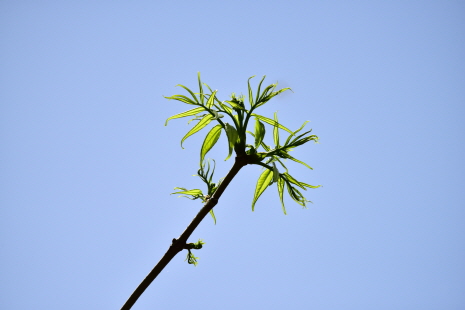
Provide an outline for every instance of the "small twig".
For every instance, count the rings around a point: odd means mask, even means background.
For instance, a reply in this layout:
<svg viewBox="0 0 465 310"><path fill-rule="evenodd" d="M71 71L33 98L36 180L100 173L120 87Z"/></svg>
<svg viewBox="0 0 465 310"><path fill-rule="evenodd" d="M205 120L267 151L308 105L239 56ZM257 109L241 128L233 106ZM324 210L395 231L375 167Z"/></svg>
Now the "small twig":
<svg viewBox="0 0 465 310"><path fill-rule="evenodd" d="M226 188L242 167L246 166L248 162L247 155L237 156L234 164L213 195L205 204L178 239L174 238L171 245L168 250L157 264L141 283L139 285L126 302L120 310L129 310L158 275L175 256L181 251L186 248L187 240L203 219L217 203Z"/></svg>

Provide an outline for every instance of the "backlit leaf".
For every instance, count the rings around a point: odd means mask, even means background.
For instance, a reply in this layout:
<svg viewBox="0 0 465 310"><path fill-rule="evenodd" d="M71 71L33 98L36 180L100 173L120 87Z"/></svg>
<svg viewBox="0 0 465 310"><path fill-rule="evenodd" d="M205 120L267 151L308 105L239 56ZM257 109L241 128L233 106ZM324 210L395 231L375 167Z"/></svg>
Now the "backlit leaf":
<svg viewBox="0 0 465 310"><path fill-rule="evenodd" d="M200 99L200 101L203 106L204 100L204 96L202 84L200 74L200 72L198 72L198 79L199 87L200 95L199 93Z"/></svg>
<svg viewBox="0 0 465 310"><path fill-rule="evenodd" d="M180 101L189 104L194 105L198 105L197 103L193 101L189 98L183 95L175 95L168 97L164 97L167 99Z"/></svg>
<svg viewBox="0 0 465 310"><path fill-rule="evenodd" d="M201 148L200 159L200 163L202 163L204 159L205 156L211 148L215 145L219 138L221 134L222 126L218 124L210 130L205 139Z"/></svg>
<svg viewBox="0 0 465 310"><path fill-rule="evenodd" d="M199 189L193 189L191 190L187 190L171 193L173 194L193 195L192 196L198 195L202 195L202 191Z"/></svg>
<svg viewBox="0 0 465 310"><path fill-rule="evenodd" d="M254 207L256 202L261 195L270 184L273 178L273 174L272 170L266 169L259 177L257 182L253 200L252 205L252 211L254 211Z"/></svg>
<svg viewBox="0 0 465 310"><path fill-rule="evenodd" d="M232 126L227 123L225 124L226 128L225 127L228 139L229 149L227 158L224 160L228 160L232 154L232 152L237 141L238 137L238 135L236 129Z"/></svg>
<svg viewBox="0 0 465 310"><path fill-rule="evenodd" d="M281 203L282 203L282 207L284 214L287 214L286 211L284 203L283 192L284 194L284 184L285 184L284 180L280 177L278 180L277 185L279 195Z"/></svg>
<svg viewBox="0 0 465 310"><path fill-rule="evenodd" d="M256 117L255 128L255 135L254 133L255 141L255 148L258 148L262 142L265 135L265 127Z"/></svg>
<svg viewBox="0 0 465 310"><path fill-rule="evenodd" d="M212 217L214 221L215 226L216 224L216 218L213 210L212 208L209 212Z"/></svg>
<svg viewBox="0 0 465 310"><path fill-rule="evenodd" d="M293 135L293 132L284 126L278 123L277 123L273 120L269 118L253 113L251 115L257 118L261 121L265 122L273 126L277 125L279 128L288 132L292 135Z"/></svg>
<svg viewBox="0 0 465 310"><path fill-rule="evenodd" d="M277 148L279 145L279 135L278 124L279 124L277 116L277 112L274 113L274 118L275 124L273 129L273 133L274 143Z"/></svg>
<svg viewBox="0 0 465 310"><path fill-rule="evenodd" d="M251 79L255 76L253 76L249 78L248 81L248 85L249 101L252 108L253 106L253 94L252 89L250 85L250 79Z"/></svg>
<svg viewBox="0 0 465 310"><path fill-rule="evenodd" d="M209 108L211 108L212 104L213 105L216 94L217 91L215 90L210 96L208 100L207 101L206 106Z"/></svg>
<svg viewBox="0 0 465 310"><path fill-rule="evenodd" d="M198 107L175 115L168 118L165 123L165 127L167 125L169 120L179 118L195 115L205 110L203 107Z"/></svg>
<svg viewBox="0 0 465 310"><path fill-rule="evenodd" d="M194 134L202 129L210 123L213 117L211 114L207 114L182 138L181 143L181 148L183 143L189 136L190 136Z"/></svg>

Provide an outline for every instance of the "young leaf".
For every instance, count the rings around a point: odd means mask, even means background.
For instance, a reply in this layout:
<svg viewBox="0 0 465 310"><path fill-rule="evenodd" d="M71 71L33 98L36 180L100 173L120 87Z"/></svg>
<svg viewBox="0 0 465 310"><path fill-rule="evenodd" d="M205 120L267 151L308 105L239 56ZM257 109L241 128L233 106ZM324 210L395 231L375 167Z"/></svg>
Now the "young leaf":
<svg viewBox="0 0 465 310"><path fill-rule="evenodd" d="M254 118L256 119L255 126L255 135L254 133L255 141L255 148L257 149L260 145L262 142L265 135L265 126L257 119L259 118Z"/></svg>
<svg viewBox="0 0 465 310"><path fill-rule="evenodd" d="M183 102L187 104L195 105L199 105L197 103L193 101L189 98L183 95L172 95L174 96L166 97L164 98L171 100L175 100Z"/></svg>
<svg viewBox="0 0 465 310"><path fill-rule="evenodd" d="M256 202L261 195L270 184L273 178L273 174L272 170L266 169L259 177L257 182L253 200L252 203L252 211L254 211L254 207Z"/></svg>
<svg viewBox="0 0 465 310"><path fill-rule="evenodd" d="M230 101L225 101L228 103L232 106L232 108L236 110L240 110L247 111L243 105L240 104L242 103L236 100L232 100Z"/></svg>
<svg viewBox="0 0 465 310"><path fill-rule="evenodd" d="M215 226L216 224L216 218L213 210L212 208L209 212L212 217L214 221Z"/></svg>
<svg viewBox="0 0 465 310"><path fill-rule="evenodd" d="M283 193L284 191L284 184L285 184L284 180L280 177L277 182L277 186L280 199L281 203L282 203L282 207L284 214L287 214L286 211L284 203Z"/></svg>
<svg viewBox="0 0 465 310"><path fill-rule="evenodd" d="M298 132L302 130L309 121L305 121L301 127L295 131L294 131L293 135L289 135L289 136L286 141L284 145L287 145L292 137L296 135Z"/></svg>
<svg viewBox="0 0 465 310"><path fill-rule="evenodd" d="M182 138L181 143L181 148L183 143L189 136L190 136L194 134L202 129L210 123L213 117L211 114L207 114Z"/></svg>
<svg viewBox="0 0 465 310"><path fill-rule="evenodd" d="M251 79L255 76L253 76L248 79L248 84L249 102L252 108L254 104L253 102L254 100L253 98L253 94L252 89L250 85L250 79Z"/></svg>
<svg viewBox="0 0 465 310"><path fill-rule="evenodd" d="M195 101L195 103L193 103L198 105L199 104L198 100L196 96L190 89L183 85L179 84L175 86L179 86L183 88L189 92ZM167 98L169 98L168 96Z"/></svg>
<svg viewBox="0 0 465 310"><path fill-rule="evenodd" d="M288 154L285 154L287 155L283 158L286 158L301 164L312 170L314 169L307 164L295 158Z"/></svg>
<svg viewBox="0 0 465 310"><path fill-rule="evenodd" d="M179 118L195 115L205 110L203 107L198 107L175 115L168 118L165 123L165 126L167 126L169 120Z"/></svg>
<svg viewBox="0 0 465 310"><path fill-rule="evenodd" d="M177 192L171 193L174 194L181 194L194 196L197 195L203 195L202 191L199 189L193 189L191 190L185 190ZM183 189L181 188L174 188L177 189Z"/></svg>
<svg viewBox="0 0 465 310"><path fill-rule="evenodd" d="M221 134L222 126L218 124L210 130L205 139L201 148L200 159L200 163L202 166L202 163L206 154L216 143L218 140Z"/></svg>
<svg viewBox="0 0 465 310"><path fill-rule="evenodd" d="M211 108L212 104L213 105L216 94L217 91L215 90L210 96L208 100L207 101L206 106L209 108Z"/></svg>
<svg viewBox="0 0 465 310"><path fill-rule="evenodd" d="M286 178L289 182L294 184L298 186L304 190L306 190L306 188L300 183L302 182L300 182L294 178L287 172L284 173L284 174Z"/></svg>
<svg viewBox="0 0 465 310"><path fill-rule="evenodd" d="M277 112L274 113L274 118L275 124L273 129L273 133L274 143L277 148L279 145L279 135L278 126L279 124L277 116Z"/></svg>
<svg viewBox="0 0 465 310"><path fill-rule="evenodd" d="M198 79L200 94L199 93L200 97L200 101L203 106L204 100L204 96L202 84L200 74L200 72L198 72Z"/></svg>
<svg viewBox="0 0 465 310"><path fill-rule="evenodd" d="M279 128L288 132L292 135L293 135L293 132L284 126L278 123L277 123L273 120L263 116L252 113L251 115L257 118L262 121L267 123L273 126L278 126Z"/></svg>
<svg viewBox="0 0 465 310"><path fill-rule="evenodd" d="M225 129L227 134L229 146L229 150L227 158L224 160L228 160L232 154L232 150L233 150L235 145L237 141L238 135L236 129L232 126L227 123L225 123L226 128Z"/></svg>
<svg viewBox="0 0 465 310"><path fill-rule="evenodd" d="M264 75L258 86L257 91L256 98L255 102L257 103L259 102L259 98L260 94L261 86L263 82L266 77L266 75Z"/></svg>

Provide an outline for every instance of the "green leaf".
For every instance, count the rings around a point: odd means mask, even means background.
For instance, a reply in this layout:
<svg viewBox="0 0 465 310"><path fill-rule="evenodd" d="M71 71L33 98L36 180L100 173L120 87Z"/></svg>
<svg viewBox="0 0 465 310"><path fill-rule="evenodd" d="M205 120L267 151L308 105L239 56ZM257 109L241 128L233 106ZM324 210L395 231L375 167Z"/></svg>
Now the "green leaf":
<svg viewBox="0 0 465 310"><path fill-rule="evenodd" d="M288 154L287 153L285 158L287 158L291 160L301 164L312 170L314 169L307 164L293 157Z"/></svg>
<svg viewBox="0 0 465 310"><path fill-rule="evenodd" d="M219 104L220 106L224 111L226 113L232 117L232 109L226 105L221 102Z"/></svg>
<svg viewBox="0 0 465 310"><path fill-rule="evenodd" d="M286 171L287 173L288 169L284 164L279 158L280 157L274 156L273 156L275 160L279 162L283 167Z"/></svg>
<svg viewBox="0 0 465 310"><path fill-rule="evenodd" d="M321 185L317 185L317 186L312 185L302 182L300 182L300 184L306 187L315 189L321 187Z"/></svg>
<svg viewBox="0 0 465 310"><path fill-rule="evenodd" d="M305 207L306 205L307 200L305 198L300 192L297 188L293 187L290 183L286 181L286 188L291 198L299 204Z"/></svg>
<svg viewBox="0 0 465 310"><path fill-rule="evenodd" d="M194 264L192 265L197 266L198 262L197 261L198 257L196 257L192 254L190 249L188 249L188 253L185 262L187 259L189 265L190 264Z"/></svg>
<svg viewBox="0 0 465 310"><path fill-rule="evenodd" d="M211 108L212 104L213 105L216 94L217 91L215 90L210 96L208 100L207 101L206 106L209 108Z"/></svg>
<svg viewBox="0 0 465 310"><path fill-rule="evenodd" d="M258 86L257 91L256 98L255 102L259 102L260 92L261 86L266 77L266 75L264 75Z"/></svg>
<svg viewBox="0 0 465 310"><path fill-rule="evenodd" d="M271 92L276 88L277 84L270 84L270 85L266 87L260 96L258 101L256 103L255 109L263 105L269 101L269 99L266 99L269 95L270 90Z"/></svg>
<svg viewBox="0 0 465 310"><path fill-rule="evenodd" d="M259 118L255 118L256 122L255 123L255 135L254 133L255 141L255 148L258 148L262 142L266 132L265 127L258 119Z"/></svg>
<svg viewBox="0 0 465 310"><path fill-rule="evenodd" d="M287 172L284 173L284 174L286 178L289 182L294 184L305 190L307 189L300 183L302 182L300 182L294 178Z"/></svg>
<svg viewBox="0 0 465 310"><path fill-rule="evenodd" d="M216 218L213 210L212 208L209 212L212 217L214 221L215 226L216 224Z"/></svg>
<svg viewBox="0 0 465 310"><path fill-rule="evenodd" d="M274 118L275 124L273 130L273 134L274 142L276 147L279 147L279 137L278 124L279 124L277 116L277 112L274 113Z"/></svg>
<svg viewBox="0 0 465 310"><path fill-rule="evenodd" d="M225 123L225 128L228 139L229 147L228 155L226 159L224 160L228 160L232 154L232 152L236 143L238 138L238 134L235 128L227 123Z"/></svg>
<svg viewBox="0 0 465 310"><path fill-rule="evenodd" d="M199 105L197 103L193 101L189 98L183 95L172 95L174 96L166 97L164 98L171 100L175 100L183 102L187 104L195 105Z"/></svg>
<svg viewBox="0 0 465 310"><path fill-rule="evenodd" d="M199 195L203 195L202 191L199 189L194 189L190 190L185 190L172 193L173 194L189 195L194 196ZM180 188L174 188L177 189L182 189Z"/></svg>
<svg viewBox="0 0 465 310"><path fill-rule="evenodd" d="M282 207L284 214L288 214L286 212L284 201L283 195L284 191L284 184L285 184L284 180L280 177L278 180L277 185L279 195L281 203L282 203Z"/></svg>
<svg viewBox="0 0 465 310"><path fill-rule="evenodd" d="M295 131L294 130L293 135L289 135L289 136L286 141L284 145L287 145L292 137L294 136L295 138L295 136L298 132L302 130L309 121L305 121L301 127Z"/></svg>
<svg viewBox="0 0 465 310"><path fill-rule="evenodd" d="M243 105L241 105L241 103L237 101L225 101L232 106L232 108L236 110L240 110L247 111Z"/></svg>
<svg viewBox="0 0 465 310"><path fill-rule="evenodd" d="M254 207L256 202L261 195L271 183L271 182L273 178L273 171L268 169L266 169L259 177L257 182L253 200L252 205L252 211L254 211Z"/></svg>
<svg viewBox="0 0 465 310"><path fill-rule="evenodd" d="M218 140L221 134L222 126L218 124L210 130L205 139L201 148L200 159L200 163L202 166L202 163L206 154L216 143Z"/></svg>
<svg viewBox="0 0 465 310"><path fill-rule="evenodd" d="M277 84L273 84L269 86L265 89L265 90L260 98L260 100L256 105L256 107L259 107L263 105L274 97L287 90L292 90L289 88L285 88L277 91L273 91ZM268 93L271 89L271 93L269 95Z"/></svg>
<svg viewBox="0 0 465 310"><path fill-rule="evenodd" d="M213 117L211 114L207 114L182 138L181 142L181 146L183 149L182 145L185 140L190 136L196 133L202 129L210 123Z"/></svg>
<svg viewBox="0 0 465 310"><path fill-rule="evenodd" d="M165 123L165 126L167 126L169 120L179 118L195 115L205 110L203 107L198 107L175 115L168 118Z"/></svg>
<svg viewBox="0 0 465 310"><path fill-rule="evenodd" d="M288 132L292 135L293 135L293 132L284 126L278 123L277 123L273 120L263 116L253 113L251 115L257 118L262 121L267 123L273 126L278 126L279 128Z"/></svg>
<svg viewBox="0 0 465 310"><path fill-rule="evenodd" d="M248 79L248 84L249 102L251 106L252 108L253 106L253 94L252 89L250 85L250 79L251 79L255 76L253 76Z"/></svg>
<svg viewBox="0 0 465 310"><path fill-rule="evenodd" d="M200 72L198 72L198 79L200 94L200 101L203 106L204 100L204 96L202 84L200 74Z"/></svg>
<svg viewBox="0 0 465 310"><path fill-rule="evenodd" d="M189 92L195 101L196 104L199 104L198 100L196 96L190 89L183 85L179 84L175 86L179 86L183 88Z"/></svg>

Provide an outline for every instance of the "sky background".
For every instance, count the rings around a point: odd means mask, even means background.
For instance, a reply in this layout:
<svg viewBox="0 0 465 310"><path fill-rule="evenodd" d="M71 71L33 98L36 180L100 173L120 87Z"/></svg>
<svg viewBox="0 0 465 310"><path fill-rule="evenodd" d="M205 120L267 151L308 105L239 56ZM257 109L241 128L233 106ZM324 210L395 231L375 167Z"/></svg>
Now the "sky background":
<svg viewBox="0 0 465 310"><path fill-rule="evenodd" d="M258 112L270 118L276 110L282 123L295 131L306 119L321 143L303 145L292 154L313 167L313 171L297 164L288 164L292 175L303 181L324 187L307 191L305 196L314 202L306 210L287 198L287 215L283 215L275 186L268 189L251 212L254 185L261 171L259 166L246 166L233 181L215 208L217 225L208 216L189 239L194 242L201 238L207 243L196 255L200 257L198 267L186 264L184 251L174 258L132 309L423 309L465 309L465 120L465 3L461 1L0 1L0 143L0 234L0 309L119 309L168 248L172 238L179 236L200 208L202 203L170 195L174 187L205 188L195 176L203 133L189 138L181 150L180 139L190 129L186 119L174 120L164 127L165 118L193 107L162 98L183 92L178 83L196 89L198 71L223 101L233 92L247 94L247 79L254 74L253 87L264 74L267 82L294 89L269 102ZM208 156L217 160L216 180L225 176L233 161L223 161L228 152L224 135Z"/></svg>

